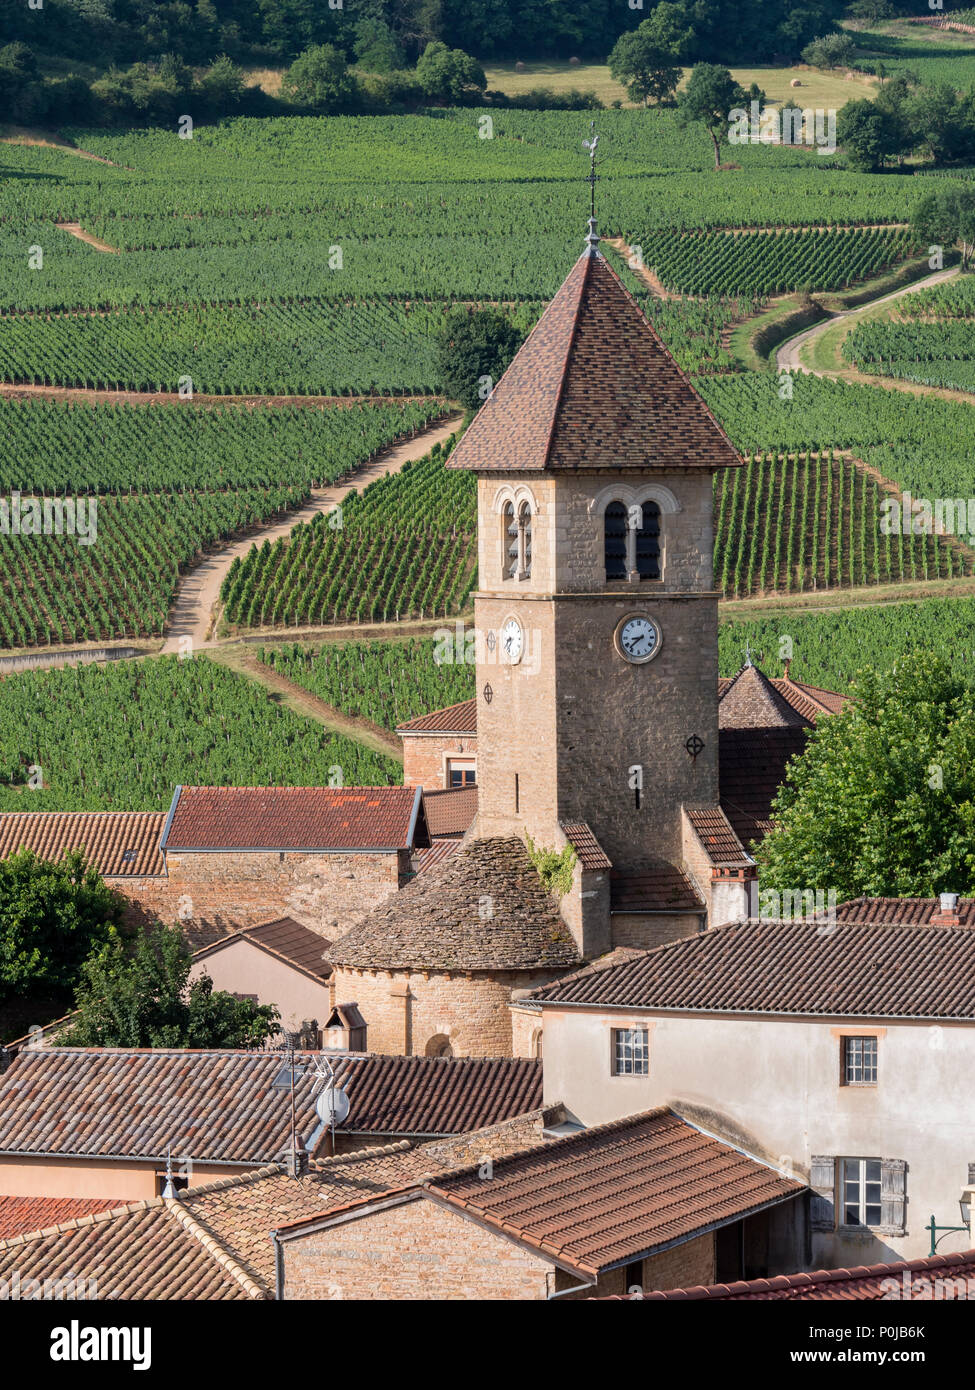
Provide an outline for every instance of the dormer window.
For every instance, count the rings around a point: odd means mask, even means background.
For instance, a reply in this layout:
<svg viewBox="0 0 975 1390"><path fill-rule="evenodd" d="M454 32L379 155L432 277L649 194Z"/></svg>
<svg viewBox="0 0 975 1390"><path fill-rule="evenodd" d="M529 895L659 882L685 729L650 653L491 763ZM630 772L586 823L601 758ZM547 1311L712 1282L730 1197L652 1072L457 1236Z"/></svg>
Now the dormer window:
<svg viewBox="0 0 975 1390"><path fill-rule="evenodd" d="M658 580L661 576L660 556L661 516L660 507L656 502L648 501L640 505L628 506L621 501L612 501L606 506L604 514L604 558L606 583L637 577L641 580Z"/></svg>

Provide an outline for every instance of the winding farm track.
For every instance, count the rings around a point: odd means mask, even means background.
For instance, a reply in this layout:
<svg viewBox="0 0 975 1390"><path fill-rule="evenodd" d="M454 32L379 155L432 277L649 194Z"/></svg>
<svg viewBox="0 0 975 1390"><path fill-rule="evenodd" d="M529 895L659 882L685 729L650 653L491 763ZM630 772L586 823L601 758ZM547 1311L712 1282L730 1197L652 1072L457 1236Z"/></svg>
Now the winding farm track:
<svg viewBox="0 0 975 1390"><path fill-rule="evenodd" d="M938 272L864 304L838 313L789 339L778 348L775 355L775 365L779 372L804 372L822 377L841 377L845 374L840 370L818 370L805 366L801 359L802 349L840 321L855 320L859 316L881 305L948 280L960 273L957 266ZM910 389L906 382L902 386L893 378L887 378L886 382L900 389Z"/></svg>
<svg viewBox="0 0 975 1390"><path fill-rule="evenodd" d="M178 653L181 649L193 651L210 644L221 585L235 558L243 558L254 545L288 536L296 523L309 521L318 514L331 512L347 496L379 478L399 472L405 464L424 457L436 443L444 443L455 430L462 417L455 414L405 440L392 445L369 463L357 469L348 482L312 492L312 501L280 521L221 547L206 557L180 580L168 624L167 636L162 648L162 654Z"/></svg>

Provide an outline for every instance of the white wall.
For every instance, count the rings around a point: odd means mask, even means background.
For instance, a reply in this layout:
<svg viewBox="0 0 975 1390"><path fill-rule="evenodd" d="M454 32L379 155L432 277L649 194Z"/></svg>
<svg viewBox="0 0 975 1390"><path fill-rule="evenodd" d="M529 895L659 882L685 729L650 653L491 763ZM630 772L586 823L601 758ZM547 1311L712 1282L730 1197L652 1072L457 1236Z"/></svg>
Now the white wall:
<svg viewBox="0 0 975 1390"><path fill-rule="evenodd" d="M260 1004L273 1004L279 1009L282 1028L294 1031L306 1020L315 1019L321 1027L330 1012L329 989L325 982L319 983L256 947L242 938L201 959L193 965L190 974L191 982L206 973L213 980L215 990L246 995L256 995Z"/></svg>
<svg viewBox="0 0 975 1390"><path fill-rule="evenodd" d="M812 1154L907 1160L907 1234L901 1237L814 1232L811 1267L872 1263L929 1254L929 1234L923 1229L934 1212L939 1225L960 1225L959 1198L975 1155L975 1108L971 1105L975 1060L975 1026L888 1022L885 1027L839 1019L809 1021L752 1017L544 1009L544 1088L546 1104L561 1100L586 1125L602 1123L666 1103L696 1124L808 1179ZM879 1033L878 1085L873 1088L840 1086L840 1034L866 1033ZM610 1069L611 1028L639 1023L650 1027L650 1075L643 1077L613 1077ZM960 1234L945 1236L938 1253L967 1249L972 1241Z"/></svg>

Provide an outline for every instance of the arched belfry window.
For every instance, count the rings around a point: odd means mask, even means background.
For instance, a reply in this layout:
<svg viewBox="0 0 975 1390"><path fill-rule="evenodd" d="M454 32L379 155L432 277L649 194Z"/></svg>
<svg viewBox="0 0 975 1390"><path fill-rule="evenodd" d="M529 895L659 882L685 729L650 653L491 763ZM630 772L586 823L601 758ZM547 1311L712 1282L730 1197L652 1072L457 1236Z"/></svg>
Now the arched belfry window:
<svg viewBox="0 0 975 1390"><path fill-rule="evenodd" d="M660 579L660 544L661 520L660 506L655 502L649 501L642 504L642 524L636 532L635 549L636 569L641 579Z"/></svg>
<svg viewBox="0 0 975 1390"><path fill-rule="evenodd" d="M615 500L606 507L604 515L604 552L606 580L626 579L628 574L628 510L624 503Z"/></svg>
<svg viewBox="0 0 975 1390"><path fill-rule="evenodd" d="M519 508L519 524L521 559L519 577L528 579L531 575L532 553L532 533L531 510L528 502L522 502Z"/></svg>
<svg viewBox="0 0 975 1390"><path fill-rule="evenodd" d="M520 548L519 526L516 519L514 505L510 502L506 502L502 510L504 555L503 562L503 578L507 580L516 577L519 570Z"/></svg>

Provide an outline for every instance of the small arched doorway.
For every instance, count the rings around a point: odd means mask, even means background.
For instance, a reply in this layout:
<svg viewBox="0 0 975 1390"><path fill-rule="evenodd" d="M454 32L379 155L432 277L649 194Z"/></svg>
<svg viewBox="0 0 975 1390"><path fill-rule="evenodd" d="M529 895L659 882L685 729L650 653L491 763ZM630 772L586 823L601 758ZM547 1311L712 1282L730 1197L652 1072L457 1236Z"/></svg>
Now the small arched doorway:
<svg viewBox="0 0 975 1390"><path fill-rule="evenodd" d="M432 1036L428 1041L425 1048L425 1055L429 1057L453 1057L453 1051L449 1037L441 1033Z"/></svg>

